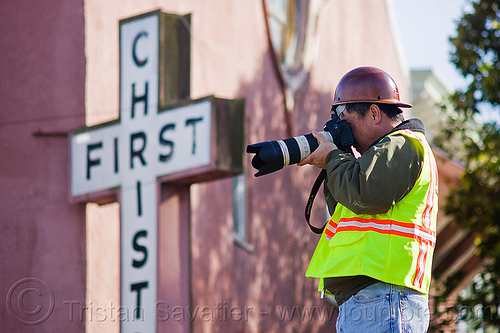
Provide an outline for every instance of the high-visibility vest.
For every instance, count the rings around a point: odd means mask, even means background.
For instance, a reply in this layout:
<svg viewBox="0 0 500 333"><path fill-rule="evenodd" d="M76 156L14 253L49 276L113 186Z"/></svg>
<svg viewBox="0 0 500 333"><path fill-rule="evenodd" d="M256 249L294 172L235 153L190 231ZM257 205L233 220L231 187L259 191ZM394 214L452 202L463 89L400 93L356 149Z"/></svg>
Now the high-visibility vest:
<svg viewBox="0 0 500 333"><path fill-rule="evenodd" d="M374 215L356 214L338 202L333 214L321 236L306 273L306 276L320 278L319 290L323 292L323 278L365 275L384 282L408 287L423 293L428 294L431 277L432 258L436 241L436 221L438 206L438 177L436 163L430 147L422 133L406 130L398 130L388 135L403 135L413 142L423 157L423 164L421 172L414 186L409 193L389 209L387 213Z"/></svg>

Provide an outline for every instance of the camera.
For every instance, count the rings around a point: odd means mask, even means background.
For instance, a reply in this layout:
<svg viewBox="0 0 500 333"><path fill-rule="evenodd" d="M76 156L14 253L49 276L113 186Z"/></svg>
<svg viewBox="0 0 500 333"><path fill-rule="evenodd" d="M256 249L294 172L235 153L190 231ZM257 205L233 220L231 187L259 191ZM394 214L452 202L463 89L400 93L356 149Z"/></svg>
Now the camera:
<svg viewBox="0 0 500 333"><path fill-rule="evenodd" d="M252 166L259 171L254 175L257 177L271 173L281 169L285 166L297 163L301 161L312 153L319 146L318 142L311 133L306 135L280 140L267 141L253 144L247 146L246 152L252 154L256 154L252 159ZM325 123L324 130L320 133L337 146L340 150L350 153L354 142L350 128L348 124L345 120L340 120L336 112L332 112L331 120Z"/></svg>

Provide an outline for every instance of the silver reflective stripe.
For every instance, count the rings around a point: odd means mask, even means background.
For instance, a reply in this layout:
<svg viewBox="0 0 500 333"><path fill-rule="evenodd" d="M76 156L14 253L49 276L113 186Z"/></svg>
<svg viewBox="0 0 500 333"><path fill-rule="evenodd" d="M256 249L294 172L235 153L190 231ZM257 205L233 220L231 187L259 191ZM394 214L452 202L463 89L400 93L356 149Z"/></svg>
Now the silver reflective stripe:
<svg viewBox="0 0 500 333"><path fill-rule="evenodd" d="M424 274L425 268L425 264L424 260L428 251L428 247L424 244L420 243L419 246L420 249L418 259L417 257L418 262L416 275L415 277L415 281L420 281ZM418 269L418 267L422 267L422 269Z"/></svg>
<svg viewBox="0 0 500 333"><path fill-rule="evenodd" d="M309 144L306 137L302 135L303 136L294 137L299 147L300 155L300 161L301 161L305 158L311 154Z"/></svg>
<svg viewBox="0 0 500 333"><path fill-rule="evenodd" d="M391 224L382 224L371 222L351 221L345 222L347 221L340 221L336 228L332 228L334 233L336 232L338 228L349 227L354 227L362 229L365 228L371 228L386 231L392 230L410 235L415 235L421 238L431 242L435 245L436 237L430 234L416 228L404 227L399 225Z"/></svg>
<svg viewBox="0 0 500 333"><path fill-rule="evenodd" d="M284 159L283 164L285 166L289 165L290 161L290 157L288 149L286 145L283 140L278 140L280 141L277 141L281 149L283 156Z"/></svg>
<svg viewBox="0 0 500 333"><path fill-rule="evenodd" d="M410 234L414 234L418 236L423 239L425 239L433 243L437 242L436 241L436 237L429 234L419 229L415 228L407 228L400 226L396 225L392 225L392 230L394 230Z"/></svg>

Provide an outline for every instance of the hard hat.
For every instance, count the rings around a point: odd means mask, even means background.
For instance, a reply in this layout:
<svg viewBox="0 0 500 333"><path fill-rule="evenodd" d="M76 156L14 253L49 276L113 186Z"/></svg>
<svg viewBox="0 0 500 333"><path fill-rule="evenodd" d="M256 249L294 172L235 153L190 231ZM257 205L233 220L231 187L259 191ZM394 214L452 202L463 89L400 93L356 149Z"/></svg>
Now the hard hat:
<svg viewBox="0 0 500 333"><path fill-rule="evenodd" d="M397 85L391 76L387 73L379 68L366 66L353 69L344 75L339 82L335 91L333 105L334 107L339 105L355 103L373 103L392 104L401 107L411 108L411 104L401 102Z"/></svg>

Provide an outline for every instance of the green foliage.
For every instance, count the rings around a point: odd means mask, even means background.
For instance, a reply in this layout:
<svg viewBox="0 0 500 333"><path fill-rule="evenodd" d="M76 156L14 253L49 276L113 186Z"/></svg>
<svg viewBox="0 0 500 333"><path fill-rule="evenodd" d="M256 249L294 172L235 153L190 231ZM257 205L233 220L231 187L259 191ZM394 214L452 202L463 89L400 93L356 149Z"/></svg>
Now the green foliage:
<svg viewBox="0 0 500 333"><path fill-rule="evenodd" d="M467 90L458 94L454 97L454 101L461 111L472 112L477 112L477 103L480 102L488 103L495 107L500 104L500 91L498 88L498 78L500 78L500 63L499 59L500 51L500 4L498 0L481 0L472 3L474 10L470 13L466 13L458 23L457 32L457 37L449 38L455 49L451 59L462 75L471 81Z"/></svg>
<svg viewBox="0 0 500 333"><path fill-rule="evenodd" d="M441 148L462 161L466 169L460 180L460 187L450 193L444 210L459 226L474 233L477 253L485 262L485 271L476 277L467 296L459 297L456 304L446 304L447 297L460 279L461 271L443 282L436 306L446 313L453 313L470 324L473 328L486 327L497 330L500 328L500 232L500 137L499 125L490 123L471 125L474 115L486 106L498 112L500 104L500 2L496 0L477 0L471 4L473 9L470 13L465 13L458 23L457 36L449 39L454 47L451 60L469 83L467 88L450 96L450 101L456 113L449 120L436 142ZM444 319L443 324L450 323Z"/></svg>
<svg viewBox="0 0 500 333"><path fill-rule="evenodd" d="M461 180L461 187L451 193L447 201L445 212L453 217L455 222L463 227L473 230L478 236L477 247L481 256L486 257L496 256L500 261L500 160L499 156L500 148L500 133L494 124L485 124L479 130L477 142L469 137L464 138L465 164L465 171Z"/></svg>

